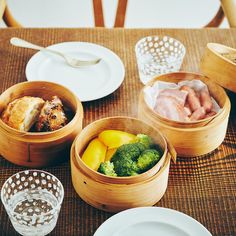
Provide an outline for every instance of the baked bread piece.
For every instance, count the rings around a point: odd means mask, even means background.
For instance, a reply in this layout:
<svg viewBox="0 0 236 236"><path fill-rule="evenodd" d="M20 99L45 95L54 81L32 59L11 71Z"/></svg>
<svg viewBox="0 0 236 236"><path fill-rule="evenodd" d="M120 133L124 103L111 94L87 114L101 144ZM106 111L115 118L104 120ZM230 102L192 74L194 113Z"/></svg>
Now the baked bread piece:
<svg viewBox="0 0 236 236"><path fill-rule="evenodd" d="M53 96L51 101L46 101L40 113L38 121L36 124L36 131L42 132L58 130L59 129L66 125L67 121L67 118L63 109L63 105L61 101L57 96Z"/></svg>
<svg viewBox="0 0 236 236"><path fill-rule="evenodd" d="M2 121L5 123L9 126L18 130L23 131L29 131L30 129L37 120L41 110L45 102L43 99L38 97L24 96L24 97L17 99L16 99L9 103L7 107L3 112L1 116Z"/></svg>

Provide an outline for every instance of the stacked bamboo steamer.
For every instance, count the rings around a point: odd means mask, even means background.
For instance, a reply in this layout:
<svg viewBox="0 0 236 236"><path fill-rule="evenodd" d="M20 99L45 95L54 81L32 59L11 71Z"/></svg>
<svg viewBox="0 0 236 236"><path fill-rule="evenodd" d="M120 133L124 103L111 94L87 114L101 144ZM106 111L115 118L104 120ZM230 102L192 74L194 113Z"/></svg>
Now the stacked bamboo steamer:
<svg viewBox="0 0 236 236"><path fill-rule="evenodd" d="M232 91L232 92L236 93L236 81L235 77L236 73L236 49L221 44L215 43L208 43L201 61L200 67L202 72L209 78L211 79L216 83L227 89ZM223 55L228 55L228 57L227 57ZM231 56L231 60L229 59Z"/></svg>
<svg viewBox="0 0 236 236"><path fill-rule="evenodd" d="M11 101L24 96L31 96L40 97L45 100L49 100L56 95L62 100L63 105L69 109L73 114L72 120L62 128L51 132L23 132L12 128L7 125L0 119L0 139L1 143L0 148L0 154L6 159L15 164L28 167L43 167L56 164L65 160L65 157L69 155L71 145L73 141L82 128L83 110L81 102L78 99L72 92L63 86L55 83L40 81L35 81L31 82L25 82L14 85L1 94L0 99L0 115Z"/></svg>
<svg viewBox="0 0 236 236"><path fill-rule="evenodd" d="M128 117L110 117L99 120L92 123L83 129L74 142L71 149L71 168L72 182L75 189L79 196L87 203L101 210L112 212L116 212L133 207L144 206L152 206L161 199L165 192L167 187L170 162L171 158L176 159L176 152L159 131L145 123L134 118ZM81 156L90 141L94 138L98 136L100 132L107 129L119 130L135 134L142 133L149 135L155 143L159 145L163 151L161 159L154 167L140 175L127 177L114 177L106 176L89 168L82 160Z"/></svg>
<svg viewBox="0 0 236 236"><path fill-rule="evenodd" d="M176 150L178 155L188 157L206 154L217 148L223 141L225 137L231 105L228 97L223 88L210 80L205 76L199 74L183 72L178 72L161 75L155 78L146 85L141 91L139 99L138 116L140 119L148 123L152 126L160 130L171 143L172 143ZM185 80L193 80L195 79L200 80L206 84L212 97L213 97L219 105L221 109L215 116L199 121L186 123L168 120L163 118L152 110L145 101L144 90L149 86L153 86L156 81L162 81L176 83Z"/></svg>

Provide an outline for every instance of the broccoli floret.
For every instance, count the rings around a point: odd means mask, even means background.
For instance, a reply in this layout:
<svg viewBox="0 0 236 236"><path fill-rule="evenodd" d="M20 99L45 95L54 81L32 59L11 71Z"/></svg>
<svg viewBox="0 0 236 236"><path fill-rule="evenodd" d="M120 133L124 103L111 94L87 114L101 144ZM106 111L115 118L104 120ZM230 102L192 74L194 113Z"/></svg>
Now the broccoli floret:
<svg viewBox="0 0 236 236"><path fill-rule="evenodd" d="M147 135L143 134L137 134L135 141L135 142L142 143L145 147L147 149L152 147L153 143L152 139Z"/></svg>
<svg viewBox="0 0 236 236"><path fill-rule="evenodd" d="M140 154L146 149L144 145L141 143L132 143L128 144L125 144L119 147L113 155L111 159L113 163L114 162L115 162L121 158L132 159L134 161L136 161Z"/></svg>
<svg viewBox="0 0 236 236"><path fill-rule="evenodd" d="M115 172L116 172L118 176L133 176L138 174L137 171L137 169L136 162L132 161L132 159L126 158L121 157L120 159L115 162L114 161L114 166Z"/></svg>
<svg viewBox="0 0 236 236"><path fill-rule="evenodd" d="M111 162L114 163L114 169L118 176L131 176L136 175L138 174L137 169L138 169L137 166L136 162L138 158L145 149L145 146L141 143L132 143L130 144L125 144L119 147L111 159Z"/></svg>
<svg viewBox="0 0 236 236"><path fill-rule="evenodd" d="M161 157L160 152L154 149L147 149L142 152L142 153L138 158L137 163L138 173L142 173L148 170L154 166L160 159Z"/></svg>
<svg viewBox="0 0 236 236"><path fill-rule="evenodd" d="M98 172L102 173L103 174L108 176L112 176L116 177L117 175L114 170L114 164L109 161L105 161L107 162L102 162L99 167Z"/></svg>
<svg viewBox="0 0 236 236"><path fill-rule="evenodd" d="M113 164L112 169L118 176L132 176L137 175L146 171L151 168L160 160L161 156L161 151L157 151L156 148L151 139L148 135L138 134L136 139L134 143L126 144L119 147L113 155L109 164ZM102 169L105 163L100 165L99 172L104 173L106 172Z"/></svg>

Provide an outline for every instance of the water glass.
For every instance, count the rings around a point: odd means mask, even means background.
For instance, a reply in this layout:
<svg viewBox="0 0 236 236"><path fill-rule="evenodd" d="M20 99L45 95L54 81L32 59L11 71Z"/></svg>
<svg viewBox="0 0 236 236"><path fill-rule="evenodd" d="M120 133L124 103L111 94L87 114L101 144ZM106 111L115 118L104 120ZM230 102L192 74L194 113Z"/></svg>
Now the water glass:
<svg viewBox="0 0 236 236"><path fill-rule="evenodd" d="M167 36L159 37L161 36L148 36L143 38L137 42L135 46L135 50L138 67L140 79L143 84L145 84L153 78L158 75L167 73L172 72L179 71L186 51L184 45L179 41L171 37Z"/></svg>
<svg viewBox="0 0 236 236"><path fill-rule="evenodd" d="M64 188L60 181L53 175L47 172L39 170L24 170L26 171L19 172L8 178L4 184L1 191L1 200L8 214L12 224L15 229L19 234L27 236L42 236L51 232L56 225L61 206L64 196Z"/></svg>

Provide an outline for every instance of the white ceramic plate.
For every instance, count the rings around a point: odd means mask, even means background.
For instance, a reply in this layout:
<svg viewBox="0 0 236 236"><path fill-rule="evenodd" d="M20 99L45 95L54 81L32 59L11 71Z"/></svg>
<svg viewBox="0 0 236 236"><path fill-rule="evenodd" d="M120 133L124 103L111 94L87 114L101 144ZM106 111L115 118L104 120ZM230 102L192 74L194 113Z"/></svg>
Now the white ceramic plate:
<svg viewBox="0 0 236 236"><path fill-rule="evenodd" d="M158 207L141 207L139 208L135 208L123 211L113 216L104 222L97 230L94 235L95 236L156 236L211 236L211 233L202 225L197 221L191 217L185 214L171 209Z"/></svg>
<svg viewBox="0 0 236 236"><path fill-rule="evenodd" d="M26 67L26 76L28 81L39 81L37 80L55 82L65 86L75 93L81 101L89 101L98 99L108 95L115 91L121 84L124 79L125 69L124 71L124 66L120 58L112 51L102 46L90 43L82 42L65 42L49 46L48 48L63 52L82 60L98 58L103 58L98 64L87 67L79 68L74 68L66 64L66 62L61 58L52 54L44 52L38 52L30 59Z"/></svg>

